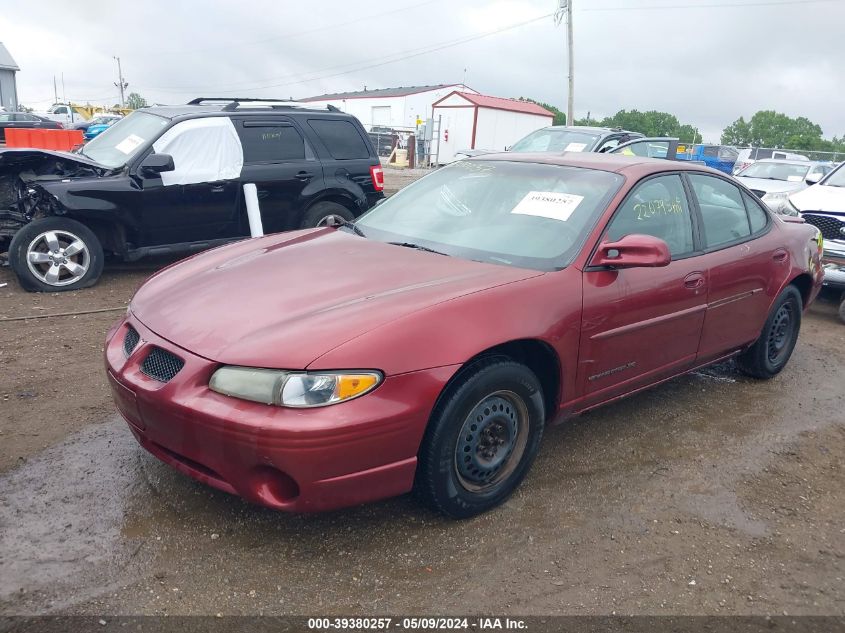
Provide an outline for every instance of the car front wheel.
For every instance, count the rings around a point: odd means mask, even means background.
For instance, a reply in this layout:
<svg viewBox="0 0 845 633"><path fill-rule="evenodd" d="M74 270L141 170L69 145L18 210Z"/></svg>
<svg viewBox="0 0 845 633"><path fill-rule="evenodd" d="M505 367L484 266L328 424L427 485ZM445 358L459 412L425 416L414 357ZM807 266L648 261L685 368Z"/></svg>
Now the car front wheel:
<svg viewBox="0 0 845 633"><path fill-rule="evenodd" d="M801 323L803 302L800 292L791 284L782 291L775 302L766 321L760 336L752 346L737 357L737 365L742 372L759 379L770 379L779 373L786 365L796 345Z"/></svg>
<svg viewBox="0 0 845 633"><path fill-rule="evenodd" d="M103 266L103 251L100 242L90 229L77 221L66 218L50 217L32 221L17 231L11 242L9 250L9 262L21 285L25 290L33 292L53 292L74 290L91 286L100 278Z"/></svg>
<svg viewBox="0 0 845 633"><path fill-rule="evenodd" d="M499 505L514 491L528 471L537 453L542 438L545 415L541 385L533 372L523 365L504 359L487 359L467 368L447 389L434 411L420 450L415 485L416 492L431 507L453 518L467 518Z"/></svg>

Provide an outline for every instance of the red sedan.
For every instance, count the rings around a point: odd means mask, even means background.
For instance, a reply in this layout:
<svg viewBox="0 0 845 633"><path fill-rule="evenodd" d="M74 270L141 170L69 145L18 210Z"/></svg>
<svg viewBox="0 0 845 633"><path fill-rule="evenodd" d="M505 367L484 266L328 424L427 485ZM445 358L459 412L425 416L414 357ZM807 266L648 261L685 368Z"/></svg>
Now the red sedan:
<svg viewBox="0 0 845 633"><path fill-rule="evenodd" d="M502 503L526 474L540 447L544 426L731 356L742 371L759 378L771 378L785 367L797 339L803 310L813 301L822 283L821 240L816 227L771 215L757 197L729 177L709 168L644 158L572 153L561 156L501 154L460 162L432 173L370 211L353 225L272 235L212 250L157 273L138 290L124 319L109 332L105 356L115 402L143 448L190 477L281 511L317 511L377 500L413 490L431 506L452 517L468 517Z"/></svg>

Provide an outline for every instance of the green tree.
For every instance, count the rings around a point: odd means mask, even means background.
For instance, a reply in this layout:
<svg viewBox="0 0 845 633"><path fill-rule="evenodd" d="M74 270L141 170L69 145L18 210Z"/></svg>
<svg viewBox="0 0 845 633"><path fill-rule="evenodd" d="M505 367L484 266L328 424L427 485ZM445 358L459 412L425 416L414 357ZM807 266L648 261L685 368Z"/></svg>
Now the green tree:
<svg viewBox="0 0 845 633"><path fill-rule="evenodd" d="M563 112L556 107L552 105L529 98L519 97L519 101L525 101L537 104L553 113L554 117L553 121L553 125L566 125L566 113Z"/></svg>
<svg viewBox="0 0 845 633"><path fill-rule="evenodd" d="M135 110L142 108L147 107L148 103L142 96L135 92L131 92L128 96L126 100L126 107L130 109Z"/></svg>
<svg viewBox="0 0 845 633"><path fill-rule="evenodd" d="M808 150L819 150L825 143L822 137L822 130L820 126L803 117L792 118L787 115L770 110L756 112L747 123L742 116L723 130L721 138L722 143L736 145L749 145L757 147L786 148Z"/></svg>
<svg viewBox="0 0 845 633"><path fill-rule="evenodd" d="M616 114L601 121L601 125L605 127L619 127L627 130L641 133L647 136L660 136L677 137L683 141L692 142L696 139L700 139L701 135L697 128L690 124L681 124L676 116L669 113L651 110L643 112L636 110L620 110Z"/></svg>

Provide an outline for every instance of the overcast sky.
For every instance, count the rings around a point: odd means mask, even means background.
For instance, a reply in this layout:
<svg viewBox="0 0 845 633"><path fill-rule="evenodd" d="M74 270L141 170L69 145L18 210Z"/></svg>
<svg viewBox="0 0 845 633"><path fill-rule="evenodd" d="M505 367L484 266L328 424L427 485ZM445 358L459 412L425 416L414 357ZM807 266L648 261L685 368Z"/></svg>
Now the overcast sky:
<svg viewBox="0 0 845 633"><path fill-rule="evenodd" d="M103 0L0 0L0 38L22 69L18 76L19 101L31 107L47 107L53 100L53 75L70 101L113 104L118 101L116 56L120 57L128 86L151 102L181 103L194 96L306 97L327 92L463 81L481 93L509 97L528 96L566 109L565 27L555 25L551 15L558 0L342 0L221 2L186 0ZM575 37L576 116L602 117L620 109L663 110L699 127L707 140L716 141L724 125L764 108L807 117L822 126L826 137L845 135L845 65L842 58L842 28L845 23L845 0L573 0Z"/></svg>

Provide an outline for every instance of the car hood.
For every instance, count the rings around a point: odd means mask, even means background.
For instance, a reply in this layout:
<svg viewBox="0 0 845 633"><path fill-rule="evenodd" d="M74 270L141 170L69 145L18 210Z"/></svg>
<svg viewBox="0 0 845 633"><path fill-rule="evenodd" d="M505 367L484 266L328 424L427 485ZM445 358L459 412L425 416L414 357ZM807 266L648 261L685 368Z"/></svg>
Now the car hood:
<svg viewBox="0 0 845 633"><path fill-rule="evenodd" d="M749 188L763 191L767 193L792 192L806 187L805 182L793 182L778 180L771 180L771 179L735 176L742 184Z"/></svg>
<svg viewBox="0 0 845 633"><path fill-rule="evenodd" d="M801 212L808 211L832 211L845 212L845 188L839 187L816 184L790 196L791 203Z"/></svg>
<svg viewBox="0 0 845 633"><path fill-rule="evenodd" d="M69 163L74 163L106 170L106 167L81 155L68 152L40 149L11 148L0 150L0 169L19 166L27 166L34 163L50 160L58 160Z"/></svg>
<svg viewBox="0 0 845 633"><path fill-rule="evenodd" d="M273 235L219 248L193 257L156 274L141 287L131 301L131 311L145 326L174 344L206 358L227 364L274 368L303 369L324 353L373 329L417 311L479 291L536 276L542 272L470 261L377 242L327 228Z"/></svg>

